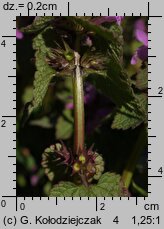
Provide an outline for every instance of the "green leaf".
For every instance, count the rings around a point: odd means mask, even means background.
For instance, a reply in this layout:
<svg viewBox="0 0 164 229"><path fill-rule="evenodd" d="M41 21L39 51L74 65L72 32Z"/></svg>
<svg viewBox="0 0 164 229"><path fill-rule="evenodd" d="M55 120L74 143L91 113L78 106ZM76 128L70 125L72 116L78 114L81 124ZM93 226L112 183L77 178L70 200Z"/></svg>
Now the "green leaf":
<svg viewBox="0 0 164 229"><path fill-rule="evenodd" d="M68 139L72 136L73 132L73 122L72 111L70 110L64 110L63 115L58 118L56 126L56 138L59 139L64 139L62 140Z"/></svg>
<svg viewBox="0 0 164 229"><path fill-rule="evenodd" d="M48 28L43 31L43 32L38 34L34 39L33 42L33 47L35 51L36 49L35 55L35 59L36 69L34 82L33 89L33 99L31 103L30 103L26 106L23 119L26 121L26 120L32 112L40 107L48 89L49 84L51 80L55 74L55 70L51 68L48 64L46 60L47 56L51 54L50 48L46 46L45 36L51 29L52 28Z"/></svg>
<svg viewBox="0 0 164 229"><path fill-rule="evenodd" d="M111 30L99 25L97 25L94 23L90 21L84 17L67 17L67 19L79 24L80 25L86 29L90 31L92 31L96 33L98 35L104 38L105 40L115 43L119 41L121 33L121 28L117 25L116 24L117 29L114 30L113 27Z"/></svg>
<svg viewBox="0 0 164 229"><path fill-rule="evenodd" d="M136 79L136 87L141 90L144 90L148 88L148 69L146 68L142 70L137 74Z"/></svg>
<svg viewBox="0 0 164 229"><path fill-rule="evenodd" d="M115 129L120 129L125 130L129 128L131 128L133 129L140 125L143 122L147 123L147 95L143 93L144 94L137 95L137 99L138 103L134 102L136 101L132 101L129 103L127 103L118 110L115 116L112 124L112 128Z"/></svg>
<svg viewBox="0 0 164 229"><path fill-rule="evenodd" d="M50 148L47 148L42 155L42 161L41 163L45 173L48 178L51 182L55 182L60 180L63 179L63 178L67 171L66 168L66 166L60 164L61 161L58 161L57 158L56 154L53 152L52 152Z"/></svg>
<svg viewBox="0 0 164 229"><path fill-rule="evenodd" d="M22 96L22 100L23 104L25 104L32 100L33 96L33 87L31 86L27 86L24 90L24 92Z"/></svg>
<svg viewBox="0 0 164 229"><path fill-rule="evenodd" d="M38 119L32 120L30 121L30 125L34 126L38 126L39 127L48 129L53 128L53 125L50 121L49 117L45 116L43 117L42 117Z"/></svg>
<svg viewBox="0 0 164 229"><path fill-rule="evenodd" d="M122 57L123 51L123 40L122 31L121 27L116 24L110 24L112 25L108 28L105 27L100 25L96 25L96 24L85 17L65 17L69 20L75 23L75 24L79 24L81 26L86 30L91 31L95 33L97 37L101 38L101 47L103 47L105 42L106 43L108 44L106 51L107 52L109 51L111 56L115 55L117 58L118 63ZM103 48L102 49L103 51Z"/></svg>
<svg viewBox="0 0 164 229"><path fill-rule="evenodd" d="M123 192L120 180L120 176L113 173L110 173L108 172L103 174L97 184L91 185L88 187L83 186L85 185L77 185L73 183L69 182L61 182L53 187L50 192L50 196L57 197L102 197L100 196L109 197L114 197L123 196Z"/></svg>
<svg viewBox="0 0 164 229"><path fill-rule="evenodd" d="M110 65L109 63L110 69L109 68L108 72L103 72L100 74L90 74L88 78L88 79L96 88L99 91L106 96L111 98L116 105L120 106L133 100L135 100L135 96L129 80L128 76L124 73L119 65L110 61Z"/></svg>
<svg viewBox="0 0 164 229"><path fill-rule="evenodd" d="M109 61L107 76L108 76L108 88L109 92L111 95L110 97L114 100L117 105L119 106L128 102L132 100L135 100L135 96L133 90L131 86L131 83L128 76L123 69L120 62L119 64L115 57L111 57Z"/></svg>
<svg viewBox="0 0 164 229"><path fill-rule="evenodd" d="M80 22L84 27L93 31L104 39L105 42L108 41L108 51L106 55L107 55L108 60L106 64L106 71L105 71L100 74L90 74L89 76L89 80L94 84L97 89L107 96L110 97L117 106L121 106L131 101L135 100L135 96L132 88L130 79L126 73L123 69L122 64L122 52L123 43L122 32L120 26L116 25L112 25L109 29L105 28L102 26L98 26L90 22L84 20L82 24L81 19L77 18L77 22L80 21Z"/></svg>
<svg viewBox="0 0 164 229"><path fill-rule="evenodd" d="M22 28L21 29L22 32L29 33L37 32L43 29L49 25L50 25L52 21L53 21L55 17L51 16L38 16L40 17L35 17L34 21L33 22L33 23L26 27Z"/></svg>

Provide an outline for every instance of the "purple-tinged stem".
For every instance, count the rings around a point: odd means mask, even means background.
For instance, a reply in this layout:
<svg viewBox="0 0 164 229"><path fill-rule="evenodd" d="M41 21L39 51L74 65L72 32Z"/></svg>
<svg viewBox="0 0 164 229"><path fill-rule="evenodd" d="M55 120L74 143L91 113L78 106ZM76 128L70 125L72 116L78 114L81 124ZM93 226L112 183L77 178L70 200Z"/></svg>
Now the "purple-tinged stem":
<svg viewBox="0 0 164 229"><path fill-rule="evenodd" d="M73 79L73 91L74 109L74 153L78 155L82 152L83 152L84 146L84 131L85 133L84 127L85 123L84 122L84 98L83 85L83 81L80 68L80 56L78 52L74 52L75 58L75 69Z"/></svg>

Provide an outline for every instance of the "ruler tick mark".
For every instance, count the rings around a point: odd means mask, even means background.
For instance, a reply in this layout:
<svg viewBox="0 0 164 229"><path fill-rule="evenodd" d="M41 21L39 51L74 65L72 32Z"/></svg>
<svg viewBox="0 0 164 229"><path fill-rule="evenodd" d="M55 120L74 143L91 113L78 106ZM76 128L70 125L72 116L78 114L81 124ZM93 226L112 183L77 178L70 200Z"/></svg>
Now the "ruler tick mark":
<svg viewBox="0 0 164 229"><path fill-rule="evenodd" d="M148 95L148 97L153 98L161 98L163 96L161 95Z"/></svg>
<svg viewBox="0 0 164 229"><path fill-rule="evenodd" d="M148 1L148 19L149 21L150 11L150 3Z"/></svg>
<svg viewBox="0 0 164 229"><path fill-rule="evenodd" d="M96 211L98 211L98 201L96 196Z"/></svg>
<svg viewBox="0 0 164 229"><path fill-rule="evenodd" d="M157 176L153 175L149 175L148 178L162 178L162 174L161 176L159 175L155 175Z"/></svg>
<svg viewBox="0 0 164 229"><path fill-rule="evenodd" d="M138 198L136 196L136 205L138 205Z"/></svg>
<svg viewBox="0 0 164 229"><path fill-rule="evenodd" d="M7 115L1 117L8 118L16 118L16 116L5 116Z"/></svg>
<svg viewBox="0 0 164 229"><path fill-rule="evenodd" d="M70 3L68 1L68 17L70 13Z"/></svg>

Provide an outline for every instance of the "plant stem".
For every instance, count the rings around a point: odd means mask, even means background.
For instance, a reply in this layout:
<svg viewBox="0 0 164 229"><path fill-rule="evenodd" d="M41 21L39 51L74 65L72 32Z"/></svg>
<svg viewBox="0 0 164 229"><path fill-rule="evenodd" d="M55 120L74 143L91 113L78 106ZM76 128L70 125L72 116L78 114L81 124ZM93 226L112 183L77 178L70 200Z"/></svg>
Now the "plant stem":
<svg viewBox="0 0 164 229"><path fill-rule="evenodd" d="M75 67L74 74L72 79L73 87L73 91L74 111L74 153L79 156L80 154L84 152L84 144L85 132L84 127L85 123L84 118L84 97L83 80L80 67L80 53L79 55L80 49L80 33L75 34L77 35L75 45L75 49L74 53L75 59ZM85 187L88 187L88 182L85 173L83 169L82 168L79 174L82 182Z"/></svg>
<svg viewBox="0 0 164 229"><path fill-rule="evenodd" d="M123 182L125 187L128 189L131 183L131 182L136 165L140 155L144 149L145 146L147 141L147 136L146 132L145 127L140 127L142 128L139 135L136 143L133 150L132 154L131 154L126 166L123 172L122 177Z"/></svg>
<svg viewBox="0 0 164 229"><path fill-rule="evenodd" d="M141 196L147 197L148 195L148 194L144 189L140 187L133 181L132 182L132 186L134 190L138 192Z"/></svg>
<svg viewBox="0 0 164 229"><path fill-rule="evenodd" d="M85 187L89 187L89 185L86 177L84 173L80 174L80 175L82 182Z"/></svg>
<svg viewBox="0 0 164 229"><path fill-rule="evenodd" d="M80 58L80 56L78 52L74 52L75 58L75 66L76 66L73 78L72 77L73 87L73 91L74 109L74 150L75 154L79 155L79 153L83 151L84 147L84 98L83 85L83 81L80 68L80 62L79 64Z"/></svg>

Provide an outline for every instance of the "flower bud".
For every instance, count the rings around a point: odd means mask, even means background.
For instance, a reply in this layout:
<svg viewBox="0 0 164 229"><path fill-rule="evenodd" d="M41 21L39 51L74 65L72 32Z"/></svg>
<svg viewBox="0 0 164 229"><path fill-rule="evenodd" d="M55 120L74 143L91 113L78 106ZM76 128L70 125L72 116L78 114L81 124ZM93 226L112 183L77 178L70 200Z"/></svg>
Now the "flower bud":
<svg viewBox="0 0 164 229"><path fill-rule="evenodd" d="M86 160L85 156L84 155L80 155L79 157L79 161L83 164L85 164Z"/></svg>
<svg viewBox="0 0 164 229"><path fill-rule="evenodd" d="M97 171L96 170L94 166L93 163L88 163L87 166L87 170L89 174L93 174Z"/></svg>
<svg viewBox="0 0 164 229"><path fill-rule="evenodd" d="M75 172L79 172L80 171L80 167L79 162L78 164L77 162L73 164L73 171Z"/></svg>
<svg viewBox="0 0 164 229"><path fill-rule="evenodd" d="M65 52L64 55L67 61L69 61L73 60L74 56L72 52Z"/></svg>

